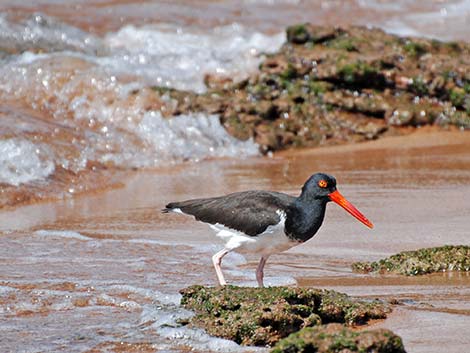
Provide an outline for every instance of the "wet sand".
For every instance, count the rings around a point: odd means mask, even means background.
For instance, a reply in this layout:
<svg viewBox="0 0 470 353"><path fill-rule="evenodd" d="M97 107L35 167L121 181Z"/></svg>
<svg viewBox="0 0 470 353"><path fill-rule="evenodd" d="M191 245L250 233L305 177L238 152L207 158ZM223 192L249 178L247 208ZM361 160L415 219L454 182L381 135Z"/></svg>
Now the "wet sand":
<svg viewBox="0 0 470 353"><path fill-rule="evenodd" d="M271 189L296 194L306 178L313 172L324 171L337 176L340 191L373 221L376 227L371 231L334 205L329 205L324 226L311 241L270 259L265 270L267 285L287 284L337 289L352 295L398 301L389 319L373 325L392 329L402 337L408 352L440 352L444 346L448 352L463 352L470 344L470 338L464 334L470 323L470 275L454 273L413 278L354 274L349 265L355 261L375 260L400 251L446 244L469 244L470 215L470 141L468 132L435 132L425 131L402 137L394 137L362 144L279 153L272 158L254 158L243 160L216 160L133 174L123 188L61 201L27 206L0 213L0 309L1 351L93 352L106 350L133 351L181 351L191 347L196 351L242 351L221 341L212 341L201 333L174 328L175 318L186 314L178 305L178 290L192 284L216 285L210 256L220 248L207 226L178 215L161 214L160 209L169 201L220 194L247 189ZM255 285L254 272L257 260L230 253L224 263L227 280L235 285Z"/></svg>

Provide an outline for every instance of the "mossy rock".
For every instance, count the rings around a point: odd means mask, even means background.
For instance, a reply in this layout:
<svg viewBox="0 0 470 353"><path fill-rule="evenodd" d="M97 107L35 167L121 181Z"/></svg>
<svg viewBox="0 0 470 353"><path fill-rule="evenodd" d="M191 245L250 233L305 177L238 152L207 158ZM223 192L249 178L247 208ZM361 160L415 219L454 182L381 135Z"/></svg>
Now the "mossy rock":
<svg viewBox="0 0 470 353"><path fill-rule="evenodd" d="M466 272L470 271L470 246L461 245L457 246L446 245L441 247L425 248L413 251L405 251L375 262L357 262L352 265L353 271L357 272L366 273L370 272L399 274L411 276L427 274L436 272L455 271L462 271Z"/></svg>
<svg viewBox="0 0 470 353"><path fill-rule="evenodd" d="M288 42L290 42L298 44L303 44L310 40L310 34L306 25L299 24L301 25L295 25L287 28L286 33Z"/></svg>
<svg viewBox="0 0 470 353"><path fill-rule="evenodd" d="M350 61L345 64L340 66L337 72L338 74L337 79L345 85L354 85L359 88L364 86L369 87L384 87L386 83L386 80L383 74L379 70L369 63L362 60L358 60L356 61Z"/></svg>
<svg viewBox="0 0 470 353"><path fill-rule="evenodd" d="M275 347L271 350L271 353L332 353L336 352L347 353L357 352L366 353L405 353L405 351L401 338L389 330L383 329L360 331L354 331L340 324L330 324L314 327L309 327L292 334L286 338L278 342Z"/></svg>
<svg viewBox="0 0 470 353"><path fill-rule="evenodd" d="M290 26L286 29L287 41L289 43L297 44L316 43L324 43L332 40L344 33L343 29L335 27L329 27L317 26L307 23Z"/></svg>
<svg viewBox="0 0 470 353"><path fill-rule="evenodd" d="M196 315L190 319L190 325L202 328L212 335L229 339L244 345L270 346L286 336L303 328L331 322L342 323L349 325L359 325L367 323L371 319L384 319L390 308L380 302L354 299L342 293L327 290L283 287L257 288L246 288L231 286L220 288L215 288L200 286L192 286L181 291L183 306L194 311Z"/></svg>
<svg viewBox="0 0 470 353"><path fill-rule="evenodd" d="M267 54L264 61L260 63L258 72L238 83L233 82L232 78L214 75L206 75L207 93L199 94L161 87L153 87L153 97L149 98L148 109L159 109L165 117L198 112L219 115L221 122L229 134L241 140L252 138L259 144L262 153L294 147L309 147L375 139L388 134L408 133L410 129L425 125L454 126L470 130L470 44L463 42L445 43L430 39L399 37L380 30L353 26L346 28L327 26L317 26L307 23L287 27L287 42L275 53ZM145 90L134 91L136 95L145 95Z"/></svg>
<svg viewBox="0 0 470 353"><path fill-rule="evenodd" d="M418 58L426 53L427 51L426 45L428 42L425 42L426 44L423 44L412 40L407 40L403 46L404 51L409 55L413 57ZM435 44L434 47L436 48Z"/></svg>

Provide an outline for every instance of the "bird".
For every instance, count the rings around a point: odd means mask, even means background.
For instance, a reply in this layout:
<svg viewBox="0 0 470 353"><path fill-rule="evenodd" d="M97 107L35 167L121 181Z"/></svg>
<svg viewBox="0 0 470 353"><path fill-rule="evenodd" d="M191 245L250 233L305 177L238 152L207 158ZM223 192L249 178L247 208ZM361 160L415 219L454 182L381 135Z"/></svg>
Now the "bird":
<svg viewBox="0 0 470 353"><path fill-rule="evenodd" d="M227 284L221 268L222 258L230 252L249 253L259 254L260 258L256 271L257 286L263 287L264 267L270 255L282 252L309 240L317 233L324 219L327 203L332 201L340 206L365 225L372 229L374 225L364 215L337 190L335 177L324 173L317 173L310 176L301 189L300 195L296 197L288 194L272 191L256 190L237 192L223 196L206 198L201 198L169 203L161 211L165 213L180 213L192 216L197 220L208 224L216 234L225 244L223 248L212 256L212 260L219 283L222 287Z"/></svg>

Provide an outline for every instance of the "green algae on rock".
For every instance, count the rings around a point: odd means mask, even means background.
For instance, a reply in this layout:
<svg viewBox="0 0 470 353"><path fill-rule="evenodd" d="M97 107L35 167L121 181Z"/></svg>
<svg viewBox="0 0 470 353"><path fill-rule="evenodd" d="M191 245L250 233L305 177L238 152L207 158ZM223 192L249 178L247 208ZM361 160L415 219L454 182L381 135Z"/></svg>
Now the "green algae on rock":
<svg viewBox="0 0 470 353"><path fill-rule="evenodd" d="M345 294L327 290L284 287L254 288L248 288L229 286L218 288L199 286L192 286L182 290L182 305L194 311L196 315L190 319L190 325L202 328L212 335L232 340L240 344L246 345L271 346L281 339L303 328L328 323L344 323L348 325L359 325L367 323L371 319L383 319L390 310L387 306L377 301L366 301L351 298Z"/></svg>
<svg viewBox="0 0 470 353"><path fill-rule="evenodd" d="M381 329L360 331L354 331L340 324L330 324L314 327L305 328L279 341L270 353L307 353L311 352L322 353L331 353L338 352L351 353L355 352L382 353L405 353L405 351L401 338L390 331L385 329Z"/></svg>
<svg viewBox="0 0 470 353"><path fill-rule="evenodd" d="M353 271L364 273L371 272L400 274L410 276L427 274L436 272L453 271L470 271L470 246L461 245L457 246L446 245L441 247L425 248L413 251L406 251L393 255L388 258L373 262L357 262L352 265Z"/></svg>
<svg viewBox="0 0 470 353"><path fill-rule="evenodd" d="M221 122L228 132L236 138L244 140L251 138L259 144L262 153L292 147L314 146L375 139L385 134L396 134L423 125L454 126L470 129L470 44L461 42L448 43L419 38L404 38L386 33L381 30L358 27L343 28L314 26L310 24L302 24L287 28L287 41L277 53L267 55L259 67L259 72L236 84L229 78L206 74L205 81L208 91L202 94L172 90L154 90L165 109L165 117L193 111L200 111L219 114Z"/></svg>

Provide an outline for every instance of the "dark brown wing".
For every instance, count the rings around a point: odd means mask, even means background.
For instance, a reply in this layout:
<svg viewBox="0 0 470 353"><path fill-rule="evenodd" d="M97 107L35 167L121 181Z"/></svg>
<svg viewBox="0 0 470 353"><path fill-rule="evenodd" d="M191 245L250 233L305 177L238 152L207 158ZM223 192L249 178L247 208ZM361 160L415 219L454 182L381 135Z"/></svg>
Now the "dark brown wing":
<svg viewBox="0 0 470 353"><path fill-rule="evenodd" d="M268 226L277 224L281 220L277 210L285 211L294 200L293 196L275 192L263 191L246 191L213 198L196 199L179 202L169 203L162 212L168 212L175 209L179 209L186 214L193 215L197 220L212 224L218 223L230 228L241 231L250 236L255 236L265 231Z"/></svg>

